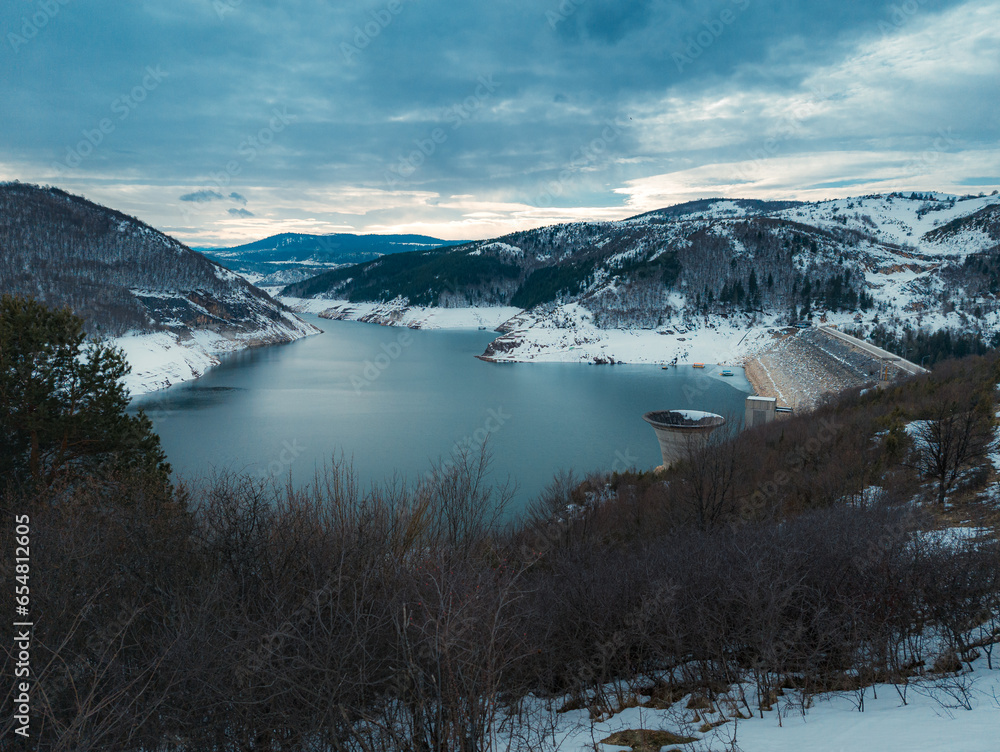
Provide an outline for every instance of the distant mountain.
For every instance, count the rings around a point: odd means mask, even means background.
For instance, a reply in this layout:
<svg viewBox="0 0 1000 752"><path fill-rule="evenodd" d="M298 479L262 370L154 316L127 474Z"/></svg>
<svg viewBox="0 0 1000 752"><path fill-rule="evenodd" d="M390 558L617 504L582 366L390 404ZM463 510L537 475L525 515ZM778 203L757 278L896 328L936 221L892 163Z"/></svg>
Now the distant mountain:
<svg viewBox="0 0 1000 752"><path fill-rule="evenodd" d="M598 329L655 329L678 319L748 313L776 315L789 322L816 312L879 312L879 324L976 331L988 339L1000 331L1000 197L912 193L868 196L812 203L717 199L692 202L647 213L618 222L581 222L537 229L448 248L396 255L333 271L287 286L281 294L293 297L399 302L413 306L512 306L544 312L570 305L581 306Z"/></svg>
<svg viewBox="0 0 1000 752"><path fill-rule="evenodd" d="M325 270L372 260L390 254L434 248L449 245L448 241L421 235L367 235L345 234L315 235L292 233L282 233L251 243L230 248L203 249L203 253L234 271L253 276L255 283L267 286L276 286L306 279Z"/></svg>
<svg viewBox="0 0 1000 752"><path fill-rule="evenodd" d="M198 350L197 362L210 365L210 353L254 345L289 341L317 331L293 315L287 308L234 273L136 219L57 189L18 183L0 184L0 292L31 296L51 306L67 306L84 319L89 333L115 337L139 335L157 335L157 350L184 348ZM190 377L193 366L176 378ZM177 352L191 363L190 353Z"/></svg>

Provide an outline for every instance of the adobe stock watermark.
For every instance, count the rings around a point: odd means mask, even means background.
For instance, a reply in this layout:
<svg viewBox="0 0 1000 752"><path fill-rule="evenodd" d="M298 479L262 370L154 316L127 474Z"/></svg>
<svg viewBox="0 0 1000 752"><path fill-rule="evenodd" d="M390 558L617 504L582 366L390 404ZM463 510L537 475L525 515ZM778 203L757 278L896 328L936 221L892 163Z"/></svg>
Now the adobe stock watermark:
<svg viewBox="0 0 1000 752"><path fill-rule="evenodd" d="M671 579L666 578L657 582L652 590L633 608L626 613L621 623L608 639L597 644L596 649L590 650L588 659L578 661L574 667L578 683L588 687L596 680L605 676L608 670L633 643L637 636L646 633L651 622L660 620L665 609L674 598L679 588Z"/></svg>
<svg viewBox="0 0 1000 752"><path fill-rule="evenodd" d="M244 679L266 668L269 662L274 656L279 655L283 646L296 635L301 633L302 628L321 614L322 610L340 596L343 584L342 576L334 575L332 579L320 589L310 592L301 604L278 628L262 638L256 650L250 652L245 661L238 664L236 669L240 677Z"/></svg>
<svg viewBox="0 0 1000 752"><path fill-rule="evenodd" d="M626 447L625 451L616 450L615 454L615 458L612 464L611 469L613 473L622 474L628 472L637 468L638 458L631 454L630 448Z"/></svg>
<svg viewBox="0 0 1000 752"><path fill-rule="evenodd" d="M957 141L956 137L951 127L944 129L939 129L935 138L928 149L914 156L904 164L902 169L904 177L911 177L923 174L940 160L942 154L947 153L950 147L954 146Z"/></svg>
<svg viewBox="0 0 1000 752"><path fill-rule="evenodd" d="M550 205L553 199L562 195L567 185L574 175L587 168L596 165L608 151L610 146L619 140L627 123L617 118L606 120L600 135L593 138L586 144L574 151L568 164L562 169L557 177L543 186L543 192L533 200L526 203L536 208L543 208Z"/></svg>
<svg viewBox="0 0 1000 752"><path fill-rule="evenodd" d="M78 167L112 134L117 130L118 124L128 119L132 112L170 75L158 65L154 67L147 67L141 81L128 92L114 99L110 105L110 111L116 118L103 117L93 127L82 131L83 138L73 146L67 146L65 159L61 162L56 162L51 166L60 174Z"/></svg>
<svg viewBox="0 0 1000 752"><path fill-rule="evenodd" d="M715 384L707 374L703 373L697 373L695 384L688 383L684 383L681 390L684 395L687 406L691 406L702 402L707 394Z"/></svg>
<svg viewBox="0 0 1000 752"><path fill-rule="evenodd" d="M318 235L316 241L320 249L320 250L327 253L331 253L342 247L341 243L332 239L329 235Z"/></svg>
<svg viewBox="0 0 1000 752"><path fill-rule="evenodd" d="M21 48L38 35L59 13L61 8L69 4L72 0L39 0L35 7L35 11L29 16L22 16L21 20L20 33L8 32L7 39L14 53L17 54Z"/></svg>
<svg viewBox="0 0 1000 752"><path fill-rule="evenodd" d="M356 375L351 376L350 382L354 389L356 394L360 395L364 389L377 381L380 377L402 354L404 350L412 345L413 338L410 332L406 330L398 335L395 341L379 345L381 352L372 359L364 361L364 367L360 376Z"/></svg>
<svg viewBox="0 0 1000 752"><path fill-rule="evenodd" d="M263 126L255 133L247 135L236 148L237 158L230 159L221 170L209 171L209 181L218 190L227 189L232 185L234 178L242 174L245 165L253 163L259 155L274 143L276 135L281 133L290 125L294 123L296 116L288 113L287 106L272 108L271 116L267 124ZM185 222L193 222L197 219L186 201L182 201L178 207ZM211 188L206 184L201 190L211 192Z"/></svg>
<svg viewBox="0 0 1000 752"><path fill-rule="evenodd" d="M888 21L883 20L878 23L877 27L884 37L899 30L914 16L928 0L907 0L901 4L895 4L889 7L890 16Z"/></svg>
<svg viewBox="0 0 1000 752"><path fill-rule="evenodd" d="M286 440L282 442L282 448L277 457L273 460L264 468L258 471L257 475L258 479L265 481L285 473L295 462L307 448L299 444L298 440L296 439L290 442Z"/></svg>
<svg viewBox="0 0 1000 752"><path fill-rule="evenodd" d="M781 489L791 484L795 476L802 473L811 457L817 453L823 446L833 441L843 427L831 419L825 417L820 420L816 434L787 454L783 460L788 469L776 472L771 480L759 485L757 490L751 495L745 514L749 517L751 512L760 511L768 501L774 501Z"/></svg>
<svg viewBox="0 0 1000 752"><path fill-rule="evenodd" d="M702 22L703 29L697 33L686 38L683 53L675 52L672 57L679 73L683 72L686 67L694 63L709 48L716 42L737 19L739 15L750 7L750 0L731 0L732 8L725 8L710 20Z"/></svg>
<svg viewBox="0 0 1000 752"><path fill-rule="evenodd" d="M547 11L545 15L547 21L550 29L555 30L558 26L561 23L577 12L588 0L561 0L556 9Z"/></svg>
<svg viewBox="0 0 1000 752"><path fill-rule="evenodd" d="M225 16L232 12L237 8L243 4L243 0L214 0L213 7L219 19L224 20Z"/></svg>
<svg viewBox="0 0 1000 752"><path fill-rule="evenodd" d="M236 150L240 159L229 160L221 171L210 172L209 177L213 184L220 189L229 187L233 178L240 175L243 169L243 165L253 163L261 151L269 147L274 141L276 135L283 132L294 120L295 116L289 114L286 106L279 109L273 108L270 120L254 134L248 135L239 145Z"/></svg>
<svg viewBox="0 0 1000 752"><path fill-rule="evenodd" d="M440 465L425 474L426 480L431 483L435 483L460 466L462 459L476 454L482 447L489 437L497 433L513 417L500 407L487 410L487 417L482 426L471 434L456 442L453 446L447 458L442 461Z"/></svg>
<svg viewBox="0 0 1000 752"><path fill-rule="evenodd" d="M391 25L395 18L401 14L405 7L404 0L389 0L384 7L369 11L370 20L366 21L363 25L356 25L353 30L354 34L350 42L341 42L340 49L346 62L351 63L355 57L361 54L387 27ZM405 0L410 3L416 0Z"/></svg>
<svg viewBox="0 0 1000 752"><path fill-rule="evenodd" d="M783 144L805 131L803 121L820 111L820 102L828 98L826 92L813 88L811 91L812 97L796 105L789 113L782 116L760 147L747 150L748 158L737 165L735 172L735 179L742 182L751 181L755 172L760 170L767 160L774 157L781 151Z"/></svg>
<svg viewBox="0 0 1000 752"><path fill-rule="evenodd" d="M435 128L425 137L414 140L415 149L404 155L399 157L398 162L387 169L384 175L386 182L390 188L397 187L403 180L411 177L432 156L437 153L439 149L449 138L449 132L440 126ZM493 80L493 73L486 76L479 76L473 93L461 101L446 108L443 113L443 119L451 125L451 132L457 131L470 121L473 116L484 107L485 103L501 84Z"/></svg>

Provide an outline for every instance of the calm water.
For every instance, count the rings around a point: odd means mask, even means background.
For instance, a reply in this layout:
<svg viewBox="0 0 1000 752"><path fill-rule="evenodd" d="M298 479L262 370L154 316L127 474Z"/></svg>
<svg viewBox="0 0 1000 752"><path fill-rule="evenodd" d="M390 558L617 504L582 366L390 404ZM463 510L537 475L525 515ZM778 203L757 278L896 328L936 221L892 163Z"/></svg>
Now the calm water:
<svg viewBox="0 0 1000 752"><path fill-rule="evenodd" d="M595 469L651 468L661 463L653 430L640 419L643 413L655 409L697 408L741 416L749 385L738 368L734 377L722 378L712 368L662 370L657 366L595 366L579 364L491 364L474 358L496 334L485 331L415 331L303 316L326 333L291 343L233 354L200 379L133 400L151 416L176 475L195 480L217 468L285 478L290 470L295 484L309 482L315 469L341 451L351 459L362 484L383 480L396 470L411 481L427 474L435 461L447 460L463 442L481 441L488 431L497 475L517 480L519 504L534 497L561 467L583 474Z"/></svg>

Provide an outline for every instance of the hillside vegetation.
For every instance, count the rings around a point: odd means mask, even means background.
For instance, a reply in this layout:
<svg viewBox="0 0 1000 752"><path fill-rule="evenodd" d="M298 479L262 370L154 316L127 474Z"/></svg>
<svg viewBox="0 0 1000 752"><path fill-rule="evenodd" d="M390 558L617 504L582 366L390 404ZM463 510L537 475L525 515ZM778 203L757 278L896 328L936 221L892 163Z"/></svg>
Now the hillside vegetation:
<svg viewBox="0 0 1000 752"><path fill-rule="evenodd" d="M204 249L203 253L229 269L248 275L254 275L256 285L283 285L308 279L326 270L373 260L386 255L411 251L426 250L448 245L446 241L423 235L359 235L342 233L322 235L294 233L283 233L254 242L229 248Z"/></svg>
<svg viewBox="0 0 1000 752"><path fill-rule="evenodd" d="M134 332L210 330L221 333L252 333L261 329L295 329L283 306L238 276L136 219L60 190L18 183L0 184L0 292L31 297L52 307L67 306L84 319L88 332L113 336Z"/></svg>
<svg viewBox="0 0 1000 752"><path fill-rule="evenodd" d="M641 707L650 718L700 718L684 736L709 740L716 724L775 712L780 695L806 712L817 697L832 692L853 696L860 710L873 682L894 685L904 702L910 687L936 688L968 704L969 665L984 656L990 669L1000 633L1000 549L996 537L998 484L988 459L1000 364L994 355L950 363L882 392L849 393L811 414L726 437L690 455L669 473L556 479L530 515L512 522L503 513L509 490L490 482L487 456L469 455L414 488L397 482L362 491L342 461L301 491L233 475L170 492L140 476L79 477L29 494L10 488L0 501L5 526L16 509L31 513L33 572L44 573L44 586L33 592L36 750L301 750L549 750L563 714L580 712L594 724L627 707ZM974 449L938 464L934 447L961 434ZM10 645L4 647L5 674L16 658ZM13 579L9 556L2 564L5 580ZM0 595L10 612L11 588Z"/></svg>
<svg viewBox="0 0 1000 752"><path fill-rule="evenodd" d="M352 302L400 300L419 306L513 306L533 310L557 327L558 307L579 303L601 329L658 329L682 323L689 328L738 313L786 323L829 313L862 313L864 334L881 325L881 339L908 338L922 347L921 337L945 330L976 344L963 351L976 352L995 342L1000 326L1000 199L996 196L947 196L936 194L890 194L812 203L712 199L688 203L617 222L585 222L542 228L450 248L396 256L329 272L284 288L283 296L346 299ZM917 354L938 354L941 343ZM960 346L944 355L964 353Z"/></svg>

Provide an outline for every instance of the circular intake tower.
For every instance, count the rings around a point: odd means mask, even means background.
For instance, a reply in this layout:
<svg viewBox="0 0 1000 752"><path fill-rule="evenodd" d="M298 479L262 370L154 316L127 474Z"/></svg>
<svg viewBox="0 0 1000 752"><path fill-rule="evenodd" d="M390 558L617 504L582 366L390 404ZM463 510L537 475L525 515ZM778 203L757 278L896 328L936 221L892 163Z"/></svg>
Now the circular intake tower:
<svg viewBox="0 0 1000 752"><path fill-rule="evenodd" d="M646 413L642 418L653 427L659 442L663 464L660 469L666 469L692 451L704 446L712 432L726 423L725 418L716 414L690 410L667 410Z"/></svg>

